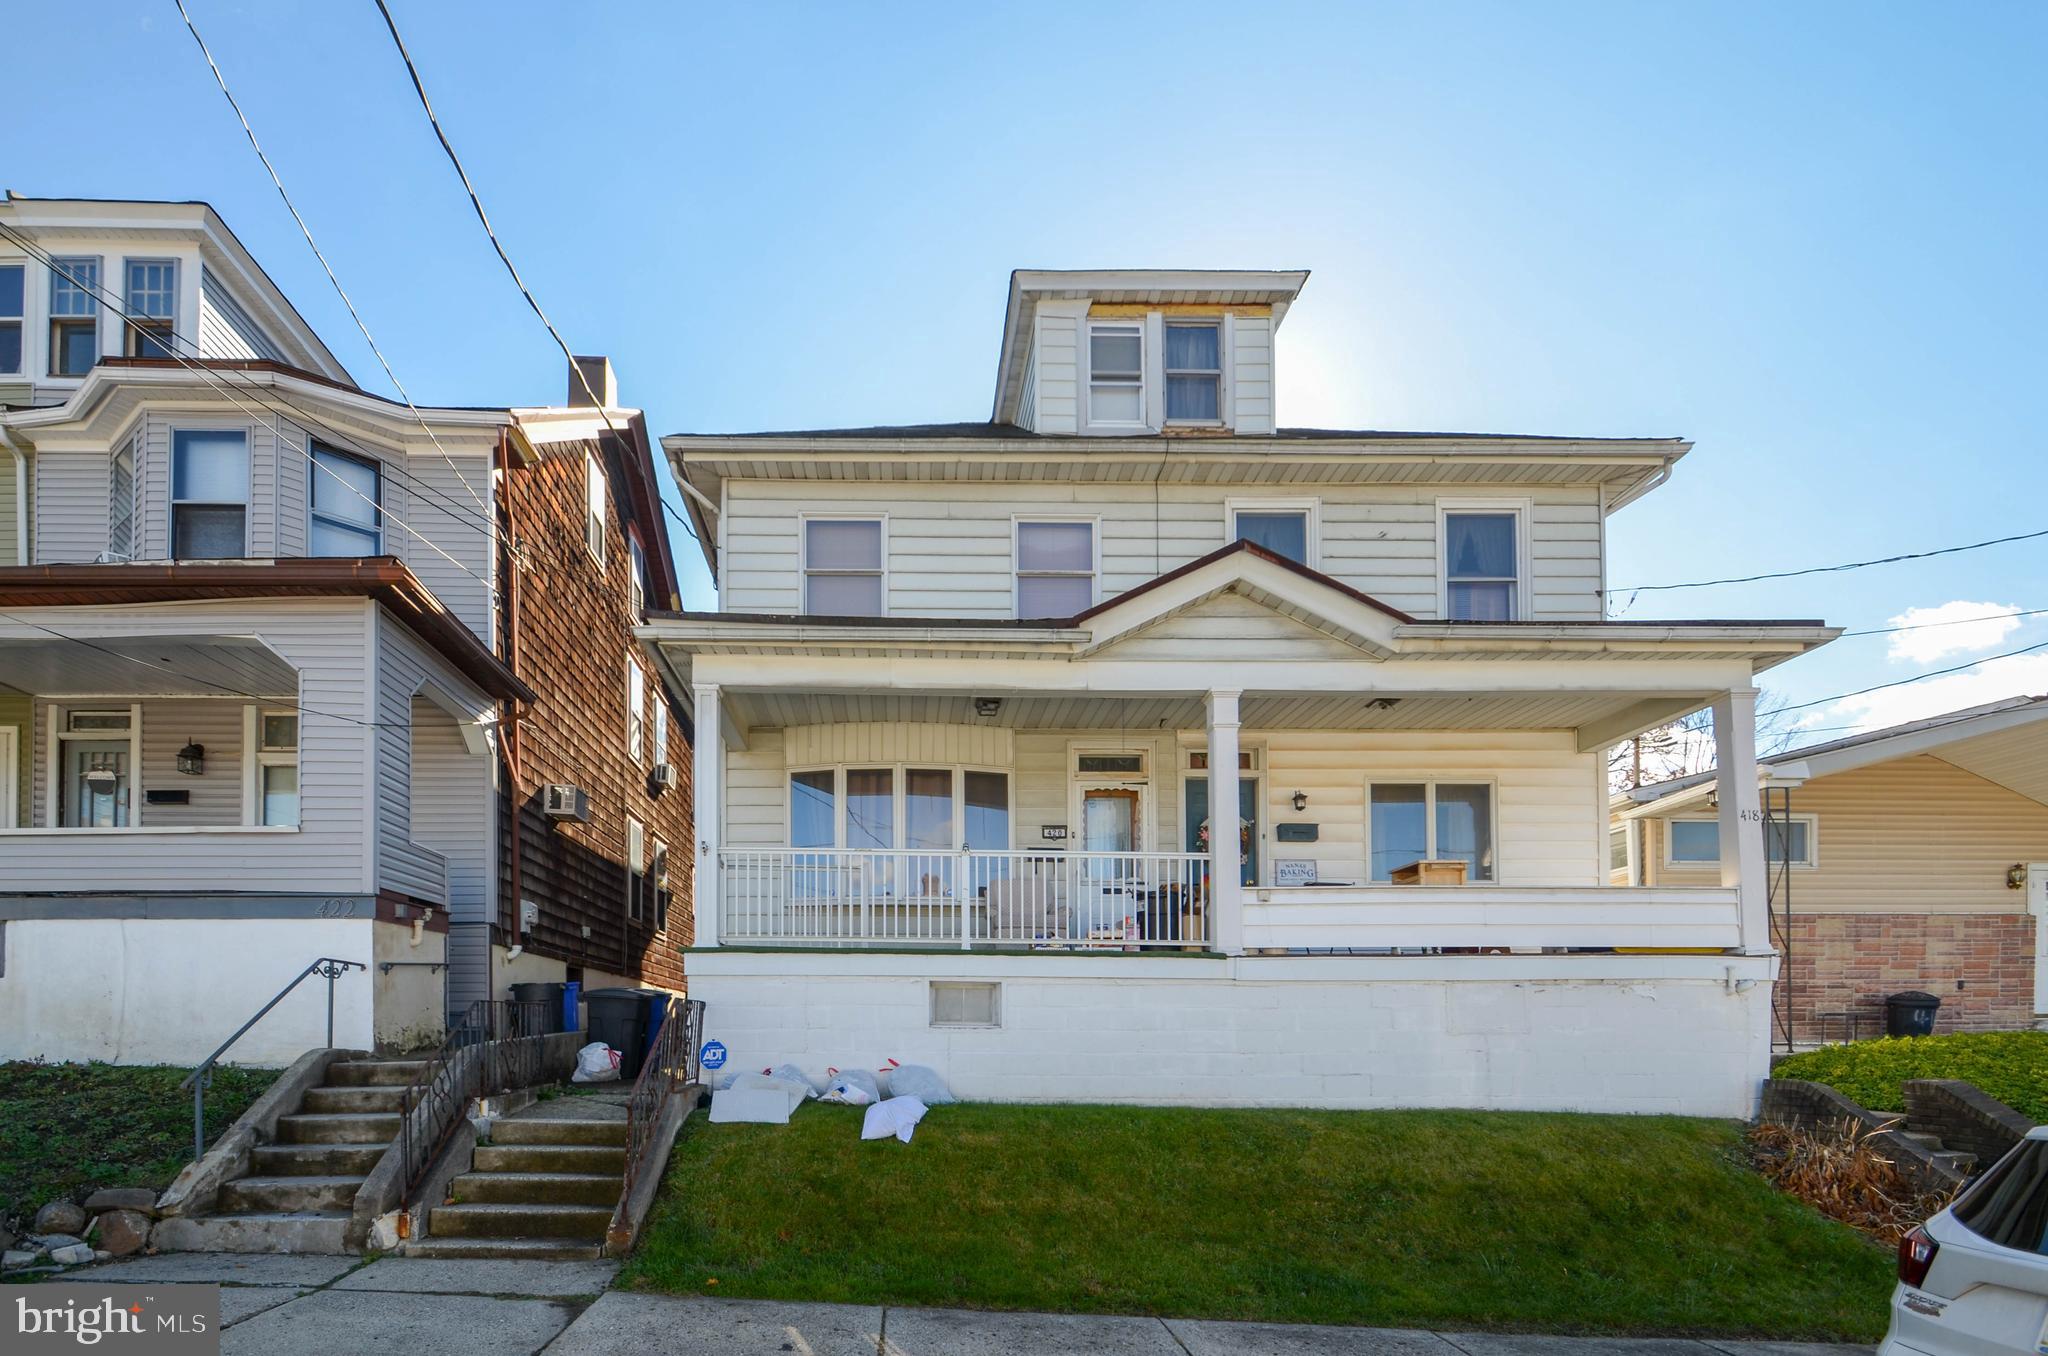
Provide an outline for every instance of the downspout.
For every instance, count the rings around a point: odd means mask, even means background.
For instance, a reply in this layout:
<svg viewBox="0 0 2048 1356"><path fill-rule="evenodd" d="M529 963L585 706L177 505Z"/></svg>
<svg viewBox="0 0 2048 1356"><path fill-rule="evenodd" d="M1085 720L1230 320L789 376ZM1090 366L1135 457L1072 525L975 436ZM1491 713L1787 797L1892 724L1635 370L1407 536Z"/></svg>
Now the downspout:
<svg viewBox="0 0 2048 1356"><path fill-rule="evenodd" d="M508 959L523 949L523 895L522 872L523 840L523 767L520 713L516 699L507 698L503 704L502 740L509 787L509 824L508 871L512 908L511 944ZM516 520L508 431L501 427L497 455L506 536L500 546L504 572L505 649L507 663L515 679L521 670L519 555L514 527Z"/></svg>
<svg viewBox="0 0 2048 1356"><path fill-rule="evenodd" d="M27 478L28 462L27 454L6 428L0 426L0 446L4 446L14 462L17 563L24 566L31 563L29 532L29 495Z"/></svg>

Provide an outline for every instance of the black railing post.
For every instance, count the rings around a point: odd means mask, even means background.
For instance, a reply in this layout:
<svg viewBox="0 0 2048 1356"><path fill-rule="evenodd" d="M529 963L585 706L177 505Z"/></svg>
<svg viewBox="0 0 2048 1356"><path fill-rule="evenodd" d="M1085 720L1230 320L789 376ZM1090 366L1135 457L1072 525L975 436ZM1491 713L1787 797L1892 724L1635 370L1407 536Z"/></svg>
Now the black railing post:
<svg viewBox="0 0 2048 1356"><path fill-rule="evenodd" d="M210 1084L213 1068L224 1053L308 977L318 974L328 979L327 1028L327 1049L333 1049L333 986L335 979L352 969L368 970L364 963L322 957L296 975L267 1003L209 1055L180 1085L181 1090L188 1086L194 1090L195 1148L194 1162L204 1155L204 1090Z"/></svg>

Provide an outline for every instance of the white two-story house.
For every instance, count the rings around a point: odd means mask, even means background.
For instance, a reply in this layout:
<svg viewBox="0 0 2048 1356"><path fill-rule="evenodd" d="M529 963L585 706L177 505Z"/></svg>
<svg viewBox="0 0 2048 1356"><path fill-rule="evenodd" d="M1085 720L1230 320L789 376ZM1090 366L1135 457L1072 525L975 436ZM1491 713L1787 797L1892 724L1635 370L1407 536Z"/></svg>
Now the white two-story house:
<svg viewBox="0 0 2048 1356"><path fill-rule="evenodd" d="M10 199L0 203L0 617L0 1057L195 1063L313 960L328 956L360 966L335 983L334 1040L349 1049L430 1039L472 1000L503 997L510 979L639 979L643 953L665 952L666 901L647 886L654 846L687 833L683 796L650 785L666 746L666 710L647 710L632 627L642 599L674 588L651 485L651 452L609 438L603 420L639 430L636 410L412 408L361 390L210 207L203 204ZM326 984L306 984L230 1052L241 1062L282 1064L326 1040ZM535 775L591 789L580 818L546 819ZM637 660L642 706L626 712Z"/></svg>
<svg viewBox="0 0 2048 1356"><path fill-rule="evenodd" d="M654 616L644 632L695 706L697 935L686 968L733 1066L867 1067L890 1057L936 1064L964 1095L1012 1099L1747 1112L1767 1064L1771 952L1761 860L1741 824L1760 813L1752 734L1755 674L1835 635L1814 621L1612 622L1603 617L1607 517L1668 480L1687 442L1296 429L1279 424L1280 329L1307 276L1297 272L1108 271L1013 274L988 423L665 437L720 588L721 611ZM1710 706L1720 735L1722 868L1715 881L1660 889L1609 886L1604 751L1632 733Z"/></svg>

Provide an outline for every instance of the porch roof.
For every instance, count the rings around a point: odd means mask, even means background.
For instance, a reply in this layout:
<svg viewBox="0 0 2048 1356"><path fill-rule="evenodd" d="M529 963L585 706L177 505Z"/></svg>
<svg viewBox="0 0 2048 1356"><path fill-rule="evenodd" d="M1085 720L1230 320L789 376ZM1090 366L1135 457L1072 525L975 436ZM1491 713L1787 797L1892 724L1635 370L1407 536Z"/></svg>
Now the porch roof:
<svg viewBox="0 0 2048 1356"><path fill-rule="evenodd" d="M28 609L291 597L366 597L378 602L484 692L497 699L533 702L538 697L401 562L393 557L369 557L133 564L62 564L0 567L0 609L34 629L41 629ZM96 640L81 643L97 654L115 654L114 647Z"/></svg>

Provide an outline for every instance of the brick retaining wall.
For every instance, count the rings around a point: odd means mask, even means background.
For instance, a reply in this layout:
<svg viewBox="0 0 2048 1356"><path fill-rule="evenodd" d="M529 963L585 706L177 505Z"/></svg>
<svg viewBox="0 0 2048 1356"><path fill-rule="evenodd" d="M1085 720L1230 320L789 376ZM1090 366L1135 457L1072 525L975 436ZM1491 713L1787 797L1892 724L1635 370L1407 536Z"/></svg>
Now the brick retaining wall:
<svg viewBox="0 0 2048 1356"><path fill-rule="evenodd" d="M1937 1134L1947 1148L1975 1154L1980 1168L1990 1166L2023 1139L2034 1123L2031 1119L1989 1096L1972 1084L1962 1080L1911 1080L1903 1085L1909 1129Z"/></svg>

